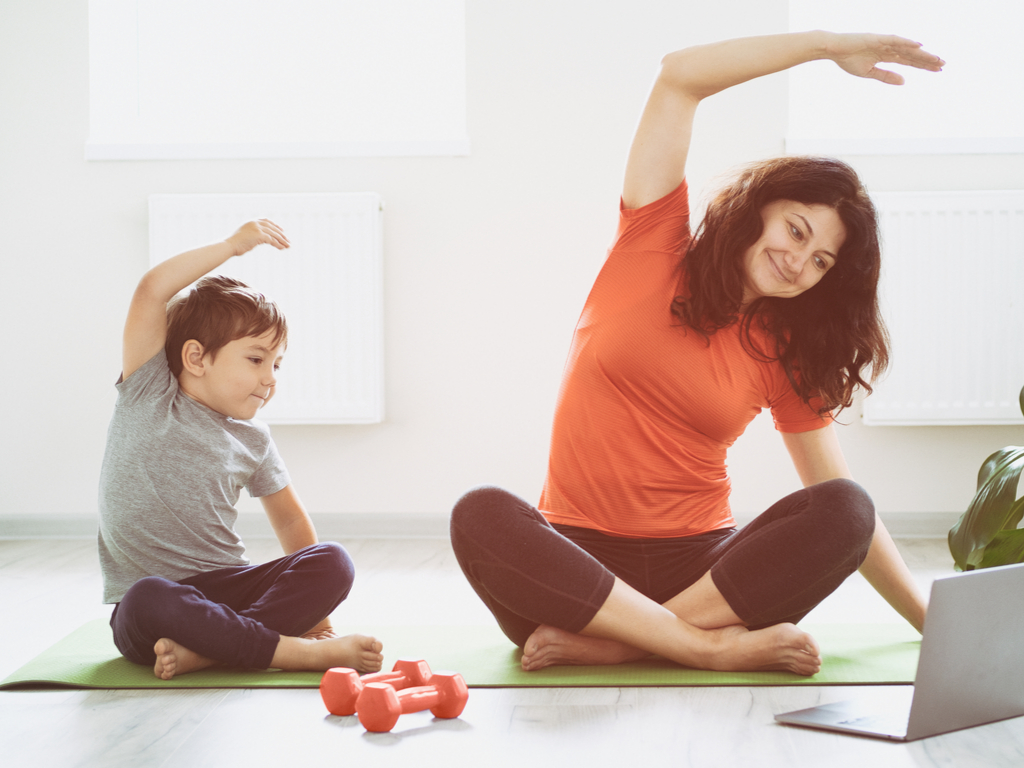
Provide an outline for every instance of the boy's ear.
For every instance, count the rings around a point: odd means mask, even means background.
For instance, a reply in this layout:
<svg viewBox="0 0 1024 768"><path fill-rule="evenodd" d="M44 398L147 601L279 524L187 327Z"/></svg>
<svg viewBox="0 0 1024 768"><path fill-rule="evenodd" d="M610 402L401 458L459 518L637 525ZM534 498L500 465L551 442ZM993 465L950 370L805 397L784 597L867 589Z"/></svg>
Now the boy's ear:
<svg viewBox="0 0 1024 768"><path fill-rule="evenodd" d="M183 370L188 371L191 375L199 377L203 376L205 372L204 358L205 352L203 345L196 340L190 339L183 344L182 353Z"/></svg>

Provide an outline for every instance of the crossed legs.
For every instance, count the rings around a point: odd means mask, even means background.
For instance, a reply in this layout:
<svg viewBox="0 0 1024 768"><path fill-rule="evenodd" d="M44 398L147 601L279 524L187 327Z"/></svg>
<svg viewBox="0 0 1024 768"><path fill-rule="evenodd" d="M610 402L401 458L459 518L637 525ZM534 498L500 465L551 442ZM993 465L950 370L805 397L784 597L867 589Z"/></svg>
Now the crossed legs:
<svg viewBox="0 0 1024 768"><path fill-rule="evenodd" d="M176 582L158 577L143 578L130 587L110 619L116 646L124 656L135 663L153 665L155 675L163 679L217 664L243 668L322 669L344 665L369 672L381 668L381 644L374 638L357 635L315 641L301 637L331 613L349 593L354 573L351 561L341 545L323 542L269 563L210 571Z"/></svg>
<svg viewBox="0 0 1024 768"><path fill-rule="evenodd" d="M735 615L708 575L679 595L673 608L656 603L617 578L607 599L593 619L578 634L541 624L525 642L521 666L527 672L558 664L612 664L639 659L655 654L690 667L726 671L757 670L783 670L805 675L815 674L820 668L820 650L812 637L791 623L781 623L750 632ZM689 611L690 605L700 605L710 610ZM705 627L698 624L701 614L709 617Z"/></svg>
<svg viewBox="0 0 1024 768"><path fill-rule="evenodd" d="M870 544L874 521L873 507L866 493L852 481L838 480L810 487L785 498L740 532L725 531L677 540L631 540L563 526L552 528L532 506L498 488L478 488L466 494L452 512L452 541L457 557L472 586L495 615L506 634L524 650L523 669L532 670L555 664L612 664L656 654L688 666L722 670L784 669L807 675L817 672L821 657L814 639L794 624L860 565ZM666 574L666 583L650 583L646 576Z"/></svg>

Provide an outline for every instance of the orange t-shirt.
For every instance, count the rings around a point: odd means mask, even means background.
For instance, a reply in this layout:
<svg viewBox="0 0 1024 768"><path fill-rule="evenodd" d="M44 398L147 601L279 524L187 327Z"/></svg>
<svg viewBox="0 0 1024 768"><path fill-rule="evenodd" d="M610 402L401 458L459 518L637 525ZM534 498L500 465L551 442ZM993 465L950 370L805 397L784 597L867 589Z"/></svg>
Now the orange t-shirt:
<svg viewBox="0 0 1024 768"><path fill-rule="evenodd" d="M762 408L770 408L778 430L797 433L821 428L829 424L795 393L780 364L757 361L742 348L738 322L711 335L709 345L697 331L684 328L670 310L679 286L677 267L690 237L687 186L685 182L668 196L636 210L621 209L618 233L577 324L559 393L552 433L548 472L539 506L551 522L595 529L617 536L653 538L688 536L735 525L729 505L730 482L726 470L726 452Z"/></svg>

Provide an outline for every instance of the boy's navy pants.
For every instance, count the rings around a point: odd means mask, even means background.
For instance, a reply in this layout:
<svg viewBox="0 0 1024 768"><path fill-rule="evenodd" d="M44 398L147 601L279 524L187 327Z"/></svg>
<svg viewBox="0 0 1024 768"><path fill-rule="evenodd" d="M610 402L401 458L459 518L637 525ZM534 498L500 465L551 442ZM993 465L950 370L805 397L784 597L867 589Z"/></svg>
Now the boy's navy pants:
<svg viewBox="0 0 1024 768"><path fill-rule="evenodd" d="M136 582L115 607L110 623L117 649L132 662L148 665L155 664L154 644L162 638L170 639L199 654L232 667L262 669L270 667L280 636L300 636L320 623L348 596L354 577L354 567L346 550L335 542L322 542L266 564L225 568L203 573L177 582L160 577L147 577Z"/></svg>

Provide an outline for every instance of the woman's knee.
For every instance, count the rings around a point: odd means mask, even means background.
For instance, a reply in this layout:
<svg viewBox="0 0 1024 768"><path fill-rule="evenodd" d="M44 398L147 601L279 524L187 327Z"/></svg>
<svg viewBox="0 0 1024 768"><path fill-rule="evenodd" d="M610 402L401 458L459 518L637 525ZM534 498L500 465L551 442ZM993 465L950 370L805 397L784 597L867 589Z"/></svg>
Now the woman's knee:
<svg viewBox="0 0 1024 768"><path fill-rule="evenodd" d="M481 486L472 489L462 496L453 508L450 526L450 535L453 550L465 569L465 561L483 557L489 558L500 552L518 551L535 539L540 528L550 529L550 525L537 509L514 494L494 486Z"/></svg>
<svg viewBox="0 0 1024 768"><path fill-rule="evenodd" d="M453 507L450 524L453 540L459 532L467 532L471 535L475 530L492 531L496 521L502 519L507 513L524 504L521 499L499 487L485 485L476 487L466 492Z"/></svg>
<svg viewBox="0 0 1024 768"><path fill-rule="evenodd" d="M459 519L491 513L495 510L520 501L515 495L497 486L481 485L468 490L454 505L452 515L453 519Z"/></svg>
<svg viewBox="0 0 1024 768"><path fill-rule="evenodd" d="M829 514L831 525L844 526L846 535L852 538L870 542L874 532L876 517L874 503L867 491L857 482L844 478L839 478L825 482L813 487L818 502L816 506Z"/></svg>

